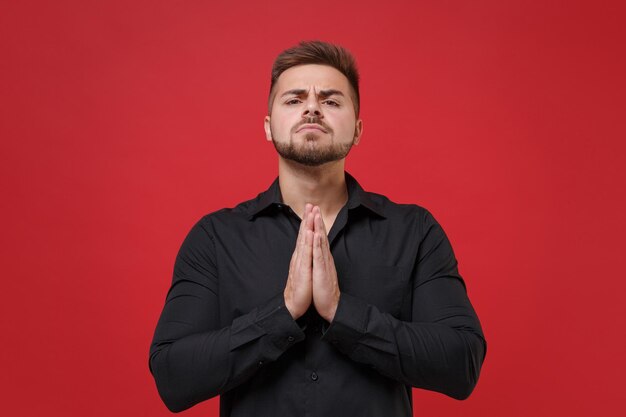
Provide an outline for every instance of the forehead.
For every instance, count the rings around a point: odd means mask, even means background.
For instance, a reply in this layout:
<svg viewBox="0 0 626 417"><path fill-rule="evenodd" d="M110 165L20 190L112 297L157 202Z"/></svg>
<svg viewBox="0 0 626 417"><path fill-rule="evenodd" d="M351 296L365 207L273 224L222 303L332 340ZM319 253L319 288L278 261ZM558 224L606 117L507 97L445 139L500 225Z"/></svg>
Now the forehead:
<svg viewBox="0 0 626 417"><path fill-rule="evenodd" d="M330 66L314 64L307 64L293 67L286 70L279 76L276 86L276 92L280 94L283 91L299 88L309 89L312 86L318 89L336 89L341 91L347 95L349 91L349 81L340 71Z"/></svg>

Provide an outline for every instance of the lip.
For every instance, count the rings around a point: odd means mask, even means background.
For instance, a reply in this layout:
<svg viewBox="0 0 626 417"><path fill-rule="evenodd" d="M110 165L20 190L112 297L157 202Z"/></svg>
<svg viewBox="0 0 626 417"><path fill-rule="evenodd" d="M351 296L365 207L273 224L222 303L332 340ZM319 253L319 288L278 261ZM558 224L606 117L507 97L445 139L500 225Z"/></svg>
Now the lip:
<svg viewBox="0 0 626 417"><path fill-rule="evenodd" d="M327 131L319 125L317 124L305 124L301 126L297 131L298 132L305 130L316 130L320 131L324 133L327 133Z"/></svg>

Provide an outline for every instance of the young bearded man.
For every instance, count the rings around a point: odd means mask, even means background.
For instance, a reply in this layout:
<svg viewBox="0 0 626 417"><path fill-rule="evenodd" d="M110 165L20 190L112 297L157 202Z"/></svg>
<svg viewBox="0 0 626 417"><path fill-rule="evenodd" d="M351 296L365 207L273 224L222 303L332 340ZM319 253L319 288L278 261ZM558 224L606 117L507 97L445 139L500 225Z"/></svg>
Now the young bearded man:
<svg viewBox="0 0 626 417"><path fill-rule="evenodd" d="M475 387L487 348L478 318L468 298L451 245L440 225L426 209L413 204L397 204L382 195L365 191L345 169L345 159L353 145L358 145L364 127L359 115L358 73L352 55L342 47L322 42L303 42L279 55L273 67L265 131L267 140L273 143L278 153L278 176L268 189L253 199L206 215L191 228L176 258L172 283L150 347L149 366L163 401L171 411L181 411L213 397L220 395L220 416L412 416L412 387L437 391L457 399L466 399Z"/></svg>

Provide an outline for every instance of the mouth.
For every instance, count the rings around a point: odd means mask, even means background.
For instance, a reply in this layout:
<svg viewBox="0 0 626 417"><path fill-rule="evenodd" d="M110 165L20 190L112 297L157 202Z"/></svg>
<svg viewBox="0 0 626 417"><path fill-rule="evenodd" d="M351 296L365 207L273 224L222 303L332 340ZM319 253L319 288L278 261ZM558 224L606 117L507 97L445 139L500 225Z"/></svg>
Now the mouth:
<svg viewBox="0 0 626 417"><path fill-rule="evenodd" d="M295 133L308 130L315 130L320 131L324 133L327 133L326 129L325 129L321 126L317 124L303 124Z"/></svg>

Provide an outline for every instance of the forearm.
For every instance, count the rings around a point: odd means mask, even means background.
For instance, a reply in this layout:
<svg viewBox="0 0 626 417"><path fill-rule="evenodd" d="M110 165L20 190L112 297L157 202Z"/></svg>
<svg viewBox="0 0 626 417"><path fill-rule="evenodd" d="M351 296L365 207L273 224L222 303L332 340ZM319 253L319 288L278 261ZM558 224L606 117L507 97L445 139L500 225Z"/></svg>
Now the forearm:
<svg viewBox="0 0 626 417"><path fill-rule="evenodd" d="M397 362L402 366L401 373L403 379L413 386L443 393L453 398L461 400L467 398L476 386L485 354L486 344L483 336L473 331L451 328L445 325L434 323L410 323L398 321L390 317L398 348L399 359Z"/></svg>
<svg viewBox="0 0 626 417"><path fill-rule="evenodd" d="M170 411L177 412L184 410L204 400L209 399L219 394L226 383L230 372L230 353L228 347L230 335L230 330L226 328L217 331L191 335L169 343L158 344L151 350L150 359L150 368L155 380L158 391L164 403Z"/></svg>
<svg viewBox="0 0 626 417"><path fill-rule="evenodd" d="M421 321L401 321L388 313L382 312L376 307L346 293L342 293L337 313L321 338L328 341L354 361L369 365L383 375L414 387L437 391L457 399L464 399L471 393L476 384L485 355L486 344L475 313L467 303L450 304L446 309L446 316L440 316L437 320ZM433 287L440 284L432 283Z"/></svg>
<svg viewBox="0 0 626 417"><path fill-rule="evenodd" d="M292 345L304 339L304 333L285 308L281 294L276 295L263 306L235 319L231 326L215 330L193 331L189 326L194 324L181 322L175 309L165 309L157 327L154 340L151 346L149 364L160 395L167 407L174 412L182 411L200 402L214 397L244 382L253 376L259 368L269 362L274 361Z"/></svg>

